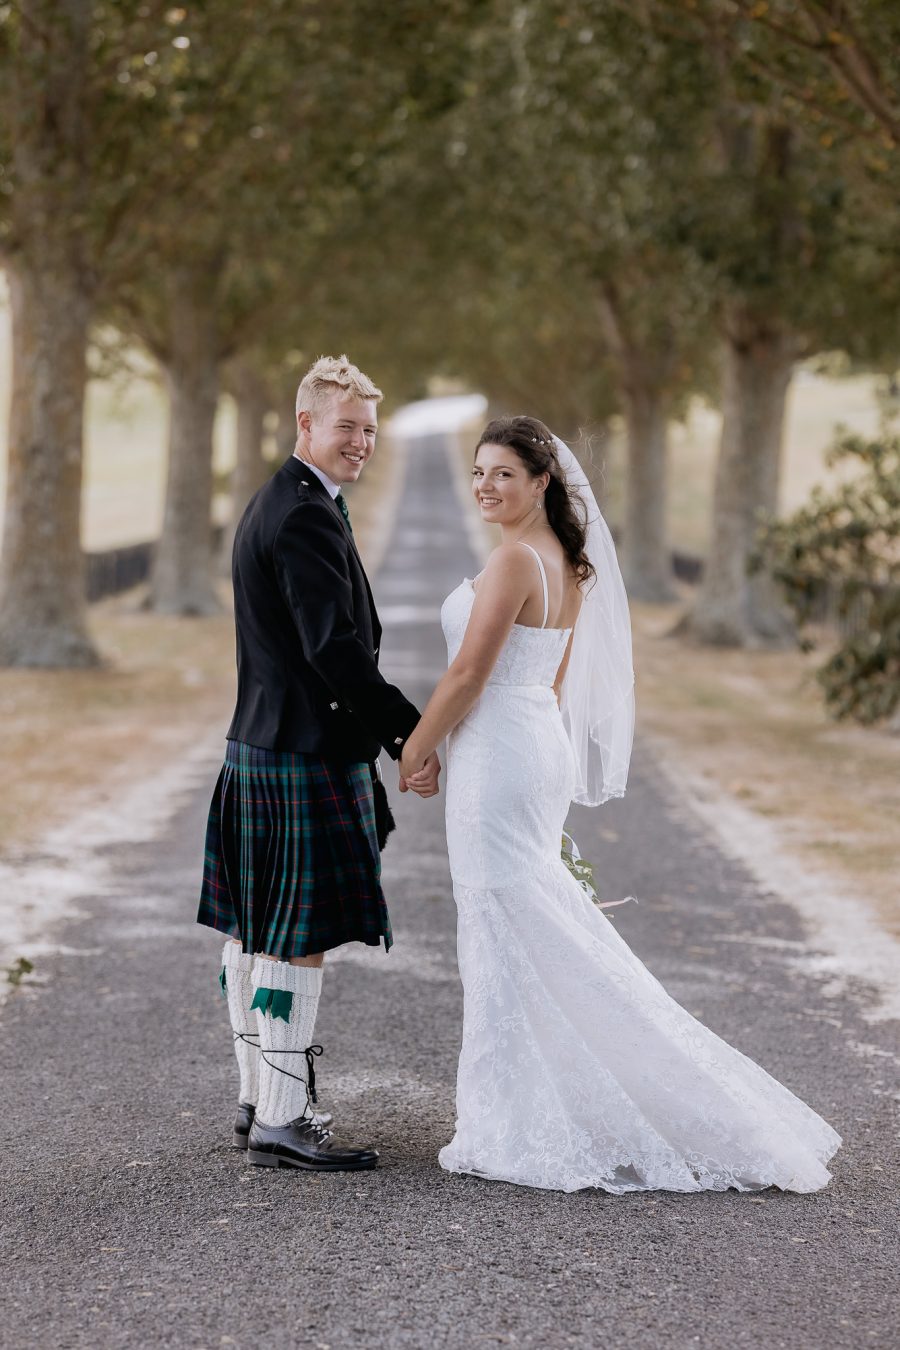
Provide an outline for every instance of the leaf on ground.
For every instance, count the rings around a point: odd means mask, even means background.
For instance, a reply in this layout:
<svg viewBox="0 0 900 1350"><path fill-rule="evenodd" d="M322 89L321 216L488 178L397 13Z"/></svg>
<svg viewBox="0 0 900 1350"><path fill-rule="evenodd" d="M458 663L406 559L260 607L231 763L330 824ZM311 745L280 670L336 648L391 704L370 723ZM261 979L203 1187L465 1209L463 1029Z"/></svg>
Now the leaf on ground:
<svg viewBox="0 0 900 1350"><path fill-rule="evenodd" d="M26 957L20 956L6 968L6 974L7 982L14 987L18 987L25 976L32 973L35 968L33 963Z"/></svg>

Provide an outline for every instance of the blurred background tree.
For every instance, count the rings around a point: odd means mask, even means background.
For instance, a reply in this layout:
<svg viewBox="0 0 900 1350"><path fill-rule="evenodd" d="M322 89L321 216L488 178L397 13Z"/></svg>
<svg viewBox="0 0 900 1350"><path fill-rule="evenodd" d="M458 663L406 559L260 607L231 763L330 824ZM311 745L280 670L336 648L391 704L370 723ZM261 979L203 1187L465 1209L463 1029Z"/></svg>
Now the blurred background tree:
<svg viewBox="0 0 900 1350"><path fill-rule="evenodd" d="M406 0L390 7L315 0L211 0L203 5L29 0L0 10L0 245L11 292L15 367L0 592L0 660L11 665L71 665L96 660L86 622L79 521L86 349L100 335L105 352L146 350L163 373L169 406L168 477L150 604L168 614L209 614L217 605L211 522L213 422L225 390L236 404L235 514L262 479L265 435L286 455L294 443L293 387L319 352L350 350L397 402L425 395L436 376L484 391L495 411L536 410L589 454L617 416L626 429L621 558L632 597L666 603L674 597L670 540L669 434L700 397L721 407L722 427L705 569L683 628L698 642L737 646L791 640L792 619L769 572L748 570L760 522L778 514L786 401L798 361L835 349L886 373L896 370L900 304L898 118L900 17L886 0L841 3L732 0L551 0L539 6L507 0L452 0L436 9ZM593 462L604 498L606 441Z"/></svg>
<svg viewBox="0 0 900 1350"><path fill-rule="evenodd" d="M897 196L886 184L898 182L897 112L900 105L897 7L871 0L837 5L804 0L800 3L752 3L748 0L647 0L640 13L652 31L698 39L710 55L720 92L720 150L726 190L717 200L706 193L697 194L700 213L712 206L722 265L719 314L724 342L723 421L710 552L689 628L702 640L729 645L776 638L785 631L770 578L748 568L758 521L776 514L785 398L796 358L828 346L858 347L884 324L863 277L872 240L871 228L887 204L896 238ZM896 341L888 359L896 366ZM852 309L858 324L846 322Z"/></svg>
<svg viewBox="0 0 900 1350"><path fill-rule="evenodd" d="M152 23L152 6L99 7L85 0L26 0L2 12L2 120L3 188L0 244L10 292L13 324L13 365L8 474L0 581L0 662L31 665L91 665L97 658L87 630L80 531L83 411L86 376L85 352L100 278L105 237L120 206L117 189L106 190L118 169L107 157L109 124L102 115L102 90L111 77L111 60L138 45ZM140 127L116 127L116 140L140 138ZM113 24L108 40L104 35L104 16Z"/></svg>
<svg viewBox="0 0 900 1350"><path fill-rule="evenodd" d="M456 311L482 309L474 360L465 370L497 403L508 404L510 386L502 346L514 347L521 385L552 414L562 389L580 384L586 356L594 370L593 389L557 425L601 420L617 405L626 417L628 440L622 562L632 594L649 599L671 598L670 559L666 535L667 423L681 396L702 377L705 305L691 257L686 256L677 226L678 205L687 198L703 132L690 88L696 72L692 46L668 46L614 7L593 4L525 6L499 0L483 20L460 102L448 117L446 149L431 192L455 255ZM576 354L560 332L583 335ZM493 321L485 308L487 295L493 295Z"/></svg>

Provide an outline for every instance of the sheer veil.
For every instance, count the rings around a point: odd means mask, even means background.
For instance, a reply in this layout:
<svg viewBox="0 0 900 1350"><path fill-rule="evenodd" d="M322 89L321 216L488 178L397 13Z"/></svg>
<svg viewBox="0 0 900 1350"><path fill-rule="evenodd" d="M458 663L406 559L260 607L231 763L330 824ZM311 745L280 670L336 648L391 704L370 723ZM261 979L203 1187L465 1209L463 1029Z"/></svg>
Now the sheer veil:
<svg viewBox="0 0 900 1350"><path fill-rule="evenodd" d="M596 580L588 584L581 610L575 626L568 667L561 691L560 710L573 750L578 773L574 802L593 807L611 798L624 796L632 748L635 714L631 634L628 601L612 538L586 476L574 454L564 442L554 436L555 449L568 486L584 502L587 522L586 554L596 571Z"/></svg>

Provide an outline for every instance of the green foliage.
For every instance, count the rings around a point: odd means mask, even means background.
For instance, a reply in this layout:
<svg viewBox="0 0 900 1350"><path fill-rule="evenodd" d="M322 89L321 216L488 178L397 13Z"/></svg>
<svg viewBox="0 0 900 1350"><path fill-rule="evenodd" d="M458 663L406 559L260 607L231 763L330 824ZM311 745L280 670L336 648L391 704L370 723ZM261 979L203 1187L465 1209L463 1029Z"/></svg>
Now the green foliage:
<svg viewBox="0 0 900 1350"><path fill-rule="evenodd" d="M30 974L34 971L34 965L28 958L20 956L6 968L6 978L8 983L14 987L18 987L26 976Z"/></svg>
<svg viewBox="0 0 900 1350"><path fill-rule="evenodd" d="M472 221L481 221L481 247L494 251L493 290L499 281L513 301L518 288L530 293L534 316L529 337L552 369L559 346L550 324L551 341L543 341L542 313L568 309L571 324L593 325L594 337L585 344L598 371L612 362L609 335L601 329L601 312L612 313L626 363L638 364L672 396L691 383L709 343L707 294L694 256L678 223L694 194L691 178L709 140L711 106L695 44L661 40L627 15L590 1L556 3L539 6L494 5L490 30L493 41L483 40L474 63L471 93L456 121L461 196L473 198Z"/></svg>
<svg viewBox="0 0 900 1350"><path fill-rule="evenodd" d="M716 387L714 316L724 300L738 292L816 345L845 346L869 360L897 347L897 218L884 208L896 156L853 102L821 50L785 40L766 18L788 21L790 0L759 6L749 0L545 0L451 0L438 7L402 0L387 7L369 0L209 0L191 7L146 0L79 0L88 30L79 68L65 32L63 0L0 7L0 245L16 246L36 231L24 214L17 233L3 220L25 180L14 164L13 141L26 130L14 117L16 66L45 85L46 39L53 39L83 90L84 147L72 184L80 237L98 286L97 316L147 343L162 361L172 354L170 278L189 269L211 298L218 358L253 353L279 388L291 350L298 366L322 350L350 348L396 398L422 392L432 372L470 380L506 409L534 405L567 430L605 418L622 400L622 364L663 389L674 412L697 390ZM863 35L897 31L888 0L854 0L834 22L858 11ZM613 314L625 358L616 369L600 312ZM880 53L884 82L893 80L894 48Z"/></svg>
<svg viewBox="0 0 900 1350"><path fill-rule="evenodd" d="M838 647L816 673L830 714L869 725L892 716L900 705L900 430L886 418L880 435L873 440L841 431L829 453L830 462L857 466L851 478L833 491L815 490L808 505L766 529L757 565L769 565L805 633L831 601L843 634Z"/></svg>
<svg viewBox="0 0 900 1350"><path fill-rule="evenodd" d="M582 887L593 901L597 898L594 879L595 871L595 865L587 860L582 858L576 845L571 836L564 832L562 836L561 847L561 859L574 878Z"/></svg>

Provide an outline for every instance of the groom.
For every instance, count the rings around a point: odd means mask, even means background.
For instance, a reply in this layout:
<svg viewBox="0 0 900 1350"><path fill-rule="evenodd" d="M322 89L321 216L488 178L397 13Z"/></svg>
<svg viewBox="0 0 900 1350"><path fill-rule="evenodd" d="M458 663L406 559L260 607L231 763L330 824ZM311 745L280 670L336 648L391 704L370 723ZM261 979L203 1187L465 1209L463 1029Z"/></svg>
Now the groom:
<svg viewBox="0 0 900 1350"><path fill-rule="evenodd" d="M236 530L233 565L238 681L237 705L227 736L227 753L209 811L199 922L227 933L220 982L227 998L240 1074L240 1097L233 1138L252 1164L320 1170L360 1170L376 1166L378 1155L372 1147L339 1145L326 1127L331 1118L315 1114L314 1033L326 951L351 941L391 946L391 928L381 884L373 764L381 746L396 760L419 718L418 710L377 670L381 630L369 584L355 542L341 486L356 482L374 450L381 390L344 356L317 360L300 383L296 401L296 451L250 502ZM415 788L423 797L437 794L440 763L434 754Z"/></svg>

